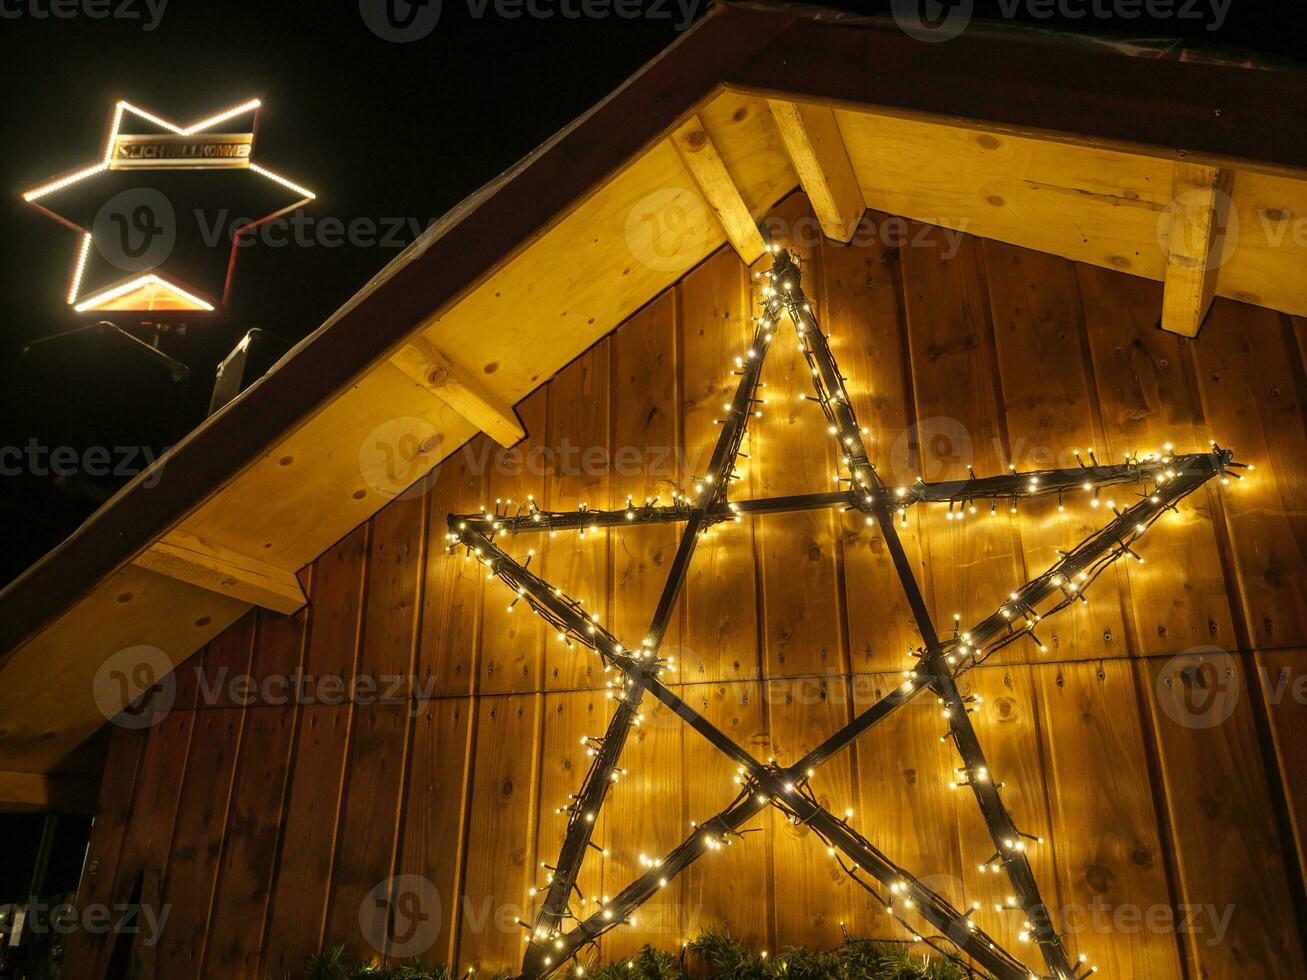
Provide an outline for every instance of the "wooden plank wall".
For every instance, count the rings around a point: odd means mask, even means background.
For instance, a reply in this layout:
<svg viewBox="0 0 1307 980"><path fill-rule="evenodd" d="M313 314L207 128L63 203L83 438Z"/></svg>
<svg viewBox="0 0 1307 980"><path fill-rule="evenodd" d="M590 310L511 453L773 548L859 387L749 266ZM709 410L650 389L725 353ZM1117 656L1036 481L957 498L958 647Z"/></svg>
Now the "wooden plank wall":
<svg viewBox="0 0 1307 980"><path fill-rule="evenodd" d="M901 482L1070 463L1077 448L1111 459L1171 442L1184 451L1216 438L1258 467L1249 481L1196 494L1145 543L1147 562L1103 576L1087 605L1046 624L1047 654L1017 645L964 681L985 702L976 724L1020 826L1048 842L1034 851L1035 870L1071 944L1113 978L1301 977L1307 785L1307 448L1304 322L1221 299L1197 343L1158 331L1160 284L872 213L850 247L816 239L805 199L793 195L770 218L780 241L800 230L808 281L887 481ZM128 950L145 974L171 978L280 976L329 941L396 961L418 951L466 971L516 965L533 886L542 884L566 825L558 811L587 767L582 736L601 733L610 711L592 655L561 646L523 606L442 545L445 514L529 494L548 507L601 506L668 493L706 466L733 359L748 338L752 280L731 252L719 251L521 405L530 440L507 452L479 438L305 570L310 609L294 618L252 613L213 643L181 672L174 708L149 729L116 732L84 885L85 901L151 900L172 908L157 948ZM895 683L916 637L879 536L854 516L822 512L755 519L714 530L700 551L668 639L682 696L756 755L791 761ZM841 933L898 936L881 909L840 873L810 834L767 815L733 847L700 861L626 927L603 938L602 955L617 958L648 941L672 947L705 926L725 927L762 946L838 943ZM969 794L954 794L936 707L923 698L859 741L817 776L817 792L889 854L957 903L981 902L980 924L1013 944L1021 923L990 910L1004 887L975 869L993 851ZM628 751L579 885L588 902L607 896L734 796L733 766L663 709L648 705ZM941 627L976 620L1100 521L1104 512L1080 500L958 520L914 510L902 534ZM639 642L676 544L675 529L648 527L535 542L546 575L591 607L630 645ZM740 497L829 488L835 461L797 349L782 337L765 368L765 409L749 438ZM249 669L259 683L300 670L314 679L380 677L375 697L353 680L297 706L264 689L247 705L218 682ZM113 937L78 936L68 945L71 977L99 977L125 950Z"/></svg>

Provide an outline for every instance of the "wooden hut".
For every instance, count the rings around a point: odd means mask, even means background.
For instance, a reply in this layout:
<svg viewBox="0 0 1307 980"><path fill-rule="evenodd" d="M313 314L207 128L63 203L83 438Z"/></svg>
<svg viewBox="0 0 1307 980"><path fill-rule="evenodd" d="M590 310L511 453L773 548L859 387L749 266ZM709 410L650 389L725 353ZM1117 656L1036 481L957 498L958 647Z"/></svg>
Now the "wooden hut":
<svg viewBox="0 0 1307 980"><path fill-rule="evenodd" d="M337 941L358 955L536 975L726 929L759 949L835 947L848 936L945 939L972 955L971 927L1045 977L1049 939L1026 920L1026 887L1006 874L1028 866L1070 971L1138 979L1303 977L1307 607L1307 74L1124 52L1094 41L973 25L944 44L921 40L891 22L767 6L725 4L583 118L447 215L251 389L215 415L0 596L0 787L7 804L58 806L70 755L114 718L78 906L142 904L168 912L160 936L85 928L68 939L66 976L253 977L280 975ZM786 802L766 799L740 831L707 821L735 799L768 797L811 751L924 669L999 607L1022 635L955 676L956 700L931 676L908 703L838 752ZM1173 457L1212 467L1144 533L1122 532L1085 597L1051 616L1019 590L1104 526L1163 494ZM623 699L666 580L684 572L656 639L664 697L648 696L599 797L582 790ZM678 568L685 526L732 502L819 495L837 506L731 510ZM786 284L800 283L817 323L803 339L786 320L761 339L754 319ZM736 423L742 379L752 379L741 457L714 471L714 446ZM584 860L550 919L550 876L574 871L559 849L582 838ZM527 540L508 531L583 508L592 516ZM1083 465L1090 489L1017 483ZM992 793L1022 833L1020 848L993 836ZM985 747L986 772L965 752L944 701ZM927 893L972 922L913 920ZM496 564L449 514L463 514L512 562ZM550 606L549 594L577 598L593 629ZM758 761L756 771L701 735L710 728ZM866 870L873 850L904 871L899 882ZM794 260L802 279L771 282L767 271ZM632 880L651 886L636 905L617 901ZM837 361L846 396L833 388L822 350ZM939 642L924 641L919 605L933 618Z"/></svg>

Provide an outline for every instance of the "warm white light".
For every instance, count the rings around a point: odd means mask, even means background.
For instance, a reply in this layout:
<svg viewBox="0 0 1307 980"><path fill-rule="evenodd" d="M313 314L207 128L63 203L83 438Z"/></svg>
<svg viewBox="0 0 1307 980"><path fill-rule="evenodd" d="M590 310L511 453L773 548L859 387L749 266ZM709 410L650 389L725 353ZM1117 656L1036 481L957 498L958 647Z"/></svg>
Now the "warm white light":
<svg viewBox="0 0 1307 980"><path fill-rule="evenodd" d="M87 298L73 308L78 312L83 312L111 301L145 285L153 285L171 292L200 309L210 312L214 309L213 305L177 286L164 280L155 274L150 273L116 286Z"/></svg>
<svg viewBox="0 0 1307 980"><path fill-rule="evenodd" d="M67 300L68 304L73 304L77 298L89 250L93 237L89 232L83 235L82 245L80 250L73 277L71 281Z"/></svg>
<svg viewBox="0 0 1307 980"><path fill-rule="evenodd" d="M316 199L316 195L311 191L269 170L251 162L248 169L253 172L272 180L281 185L310 200Z"/></svg>
<svg viewBox="0 0 1307 980"><path fill-rule="evenodd" d="M34 189L23 194L24 201L31 202L107 169L107 163L100 163L82 169Z"/></svg>

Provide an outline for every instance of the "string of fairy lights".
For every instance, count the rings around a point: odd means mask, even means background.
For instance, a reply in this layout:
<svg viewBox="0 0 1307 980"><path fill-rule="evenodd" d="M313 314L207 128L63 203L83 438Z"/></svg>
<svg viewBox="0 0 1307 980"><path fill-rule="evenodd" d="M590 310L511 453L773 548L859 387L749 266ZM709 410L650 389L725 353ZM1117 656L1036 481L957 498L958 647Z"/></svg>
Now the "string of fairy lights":
<svg viewBox="0 0 1307 980"><path fill-rule="evenodd" d="M762 298L751 344L735 361L736 385L708 468L687 493L628 502L615 509L542 510L532 497L521 503L501 500L477 514L450 515L448 542L510 589L509 611L523 603L550 626L561 646L588 648L599 656L616 710L603 735L581 739L592 761L578 789L560 809L569 819L556 863L543 865L546 882L528 896L541 901L526 931L522 978L541 977L566 965L579 976L586 971L580 954L611 928L636 924L636 911L690 865L738 840L746 823L769 806L812 830L842 871L874 897L912 936L947 956L967 960L1000 980L1029 980L1038 976L975 922L979 902L962 911L885 855L850 825L851 811L839 818L821 805L810 784L818 768L890 714L930 688L938 698L947 729L940 740L952 743L961 759L950 784L972 790L993 841L995 851L977 866L982 873L1005 874L1010 889L993 909L1022 916L1018 940L1036 945L1051 978L1083 980L1097 968L1069 956L1038 890L1027 853L1042 840L1019 829L1006 807L970 720L980 699L960 692L956 680L1007 645L1024 638L1046 651L1037 629L1046 618L1078 602L1105 570L1121 559L1144 561L1135 546L1152 526L1208 480L1240 478L1231 452L1214 444L1206 453L1127 455L1121 463L1103 464L1093 450L1076 454L1077 466L1006 474L888 488L872 464L842 375L802 287L800 267L788 251L772 246L772 268L760 274ZM881 531L923 641L901 683L790 766L756 759L667 687L660 679L676 667L659 649L698 542L714 525L741 521L748 515L832 507L856 510ZM896 530L916 503L946 504L948 520L967 520L983 512L1016 511L1022 501L1056 496L1059 510L1079 493L1114 516L1039 575L1009 594L995 612L966 630L956 616L951 636L938 636ZM694 825L684 840L661 858L641 855L644 871L614 896L585 896L576 881L588 851L609 852L593 839L597 818L611 788L626 774L618 763L630 731L641 723L645 694L661 702L736 764L737 794L722 811ZM523 534L575 532L579 539L608 528L645 524L686 525L648 631L635 647L626 647L600 623L599 613L532 572L533 552L514 559L496 542ZM789 319L812 378L816 401L842 453L843 472L835 475L839 490L756 500L730 500L748 423L761 414L760 369L782 318ZM1138 500L1119 507L1113 493L1137 493ZM909 914L936 930L918 930Z"/></svg>

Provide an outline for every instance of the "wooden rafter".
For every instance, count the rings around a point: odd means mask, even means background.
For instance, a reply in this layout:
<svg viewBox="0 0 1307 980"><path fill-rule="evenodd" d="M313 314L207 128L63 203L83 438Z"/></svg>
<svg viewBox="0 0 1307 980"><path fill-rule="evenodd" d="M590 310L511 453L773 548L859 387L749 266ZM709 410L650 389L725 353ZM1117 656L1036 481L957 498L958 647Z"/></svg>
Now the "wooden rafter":
<svg viewBox="0 0 1307 980"><path fill-rule="evenodd" d="M421 336L415 336L390 360L422 387L430 391L465 419L486 433L502 446L509 447L525 437L525 432L510 405L469 372L456 365L428 340Z"/></svg>
<svg viewBox="0 0 1307 980"><path fill-rule="evenodd" d="M306 606L307 600L295 573L199 540L175 530L138 556L133 563L138 567L264 608L287 614L293 613Z"/></svg>
<svg viewBox="0 0 1307 980"><path fill-rule="evenodd" d="M1161 326L1170 331L1189 338L1197 335L1215 297L1219 270L1225 258L1225 237L1233 186L1233 171L1224 168L1181 162L1175 166L1172 201L1169 208L1169 233Z"/></svg>
<svg viewBox="0 0 1307 980"><path fill-rule="evenodd" d="M764 254L766 246L758 227L733 179L727 169L717 148L697 115L692 116L673 132L673 142L686 168L716 216L732 246L746 264L752 264Z"/></svg>
<svg viewBox="0 0 1307 980"><path fill-rule="evenodd" d="M862 192L848 155L833 111L830 107L769 99L769 105L787 154L813 207L825 236L844 243L850 241L865 209Z"/></svg>

